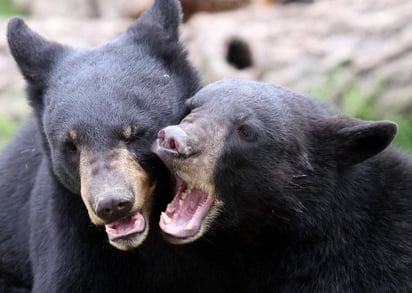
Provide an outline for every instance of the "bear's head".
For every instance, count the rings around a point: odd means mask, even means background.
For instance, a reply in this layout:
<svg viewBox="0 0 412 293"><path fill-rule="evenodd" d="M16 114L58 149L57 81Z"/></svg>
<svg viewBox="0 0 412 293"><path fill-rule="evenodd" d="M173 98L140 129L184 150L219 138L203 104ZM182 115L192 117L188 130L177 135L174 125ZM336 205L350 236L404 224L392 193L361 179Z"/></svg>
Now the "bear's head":
<svg viewBox="0 0 412 293"><path fill-rule="evenodd" d="M91 220L95 225L104 225L111 244L121 250L127 250L137 247L147 236L151 211L152 196L162 174L168 177L160 160L150 152L150 146L160 128L171 123L176 123L188 112L184 103L199 87L197 75L187 60L186 54L178 40L181 12L178 0L157 0L123 35L103 45L91 48L73 48L49 41L34 32L19 18L12 19L8 26L8 40L11 52L28 84L28 96L42 131L44 152L50 160L53 172L63 186L72 193L81 195Z"/></svg>
<svg viewBox="0 0 412 293"><path fill-rule="evenodd" d="M269 226L281 230L288 229L295 225L316 225L320 210L333 201L334 191L339 177L348 169L378 154L388 146L396 134L397 125L388 121L364 121L337 114L322 103L310 96L265 83L236 79L226 79L205 87L187 102L192 111L177 126L168 126L160 131L152 149L174 173L177 179L177 191L175 197L161 216L160 226L169 241L177 244L190 242L204 235L212 226L216 229L247 227L247 231L256 231Z"/></svg>

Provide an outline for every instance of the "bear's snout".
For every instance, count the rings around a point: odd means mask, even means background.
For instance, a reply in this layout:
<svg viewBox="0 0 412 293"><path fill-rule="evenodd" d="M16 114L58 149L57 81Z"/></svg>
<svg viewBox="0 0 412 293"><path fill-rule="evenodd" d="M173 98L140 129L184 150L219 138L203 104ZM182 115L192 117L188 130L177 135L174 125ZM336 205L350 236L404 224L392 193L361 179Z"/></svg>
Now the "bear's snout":
<svg viewBox="0 0 412 293"><path fill-rule="evenodd" d="M108 195L101 197L96 201L94 205L95 209L95 213L102 219L108 222L112 222L123 217L127 216L130 212L133 206L134 202L134 197L126 195L112 194L114 195Z"/></svg>
<svg viewBox="0 0 412 293"><path fill-rule="evenodd" d="M84 149L80 154L80 171L81 193L82 199L88 211L91 221L97 225L105 225L119 220L123 218L128 217L136 212L144 212L148 218L151 194L156 186L151 180L132 153L123 145L119 145L115 148L104 152L96 152Z"/></svg>
<svg viewBox="0 0 412 293"><path fill-rule="evenodd" d="M159 131L158 135L158 139L159 145L165 151L175 153L181 155L189 155L189 149L187 143L187 133L178 126L169 126Z"/></svg>
<svg viewBox="0 0 412 293"><path fill-rule="evenodd" d="M180 157L190 157L193 153L193 149L189 141L189 137L187 133L180 127L175 125L164 128L158 132L158 136L156 140L152 146L152 151L162 159L168 166L172 165L171 163L175 158Z"/></svg>

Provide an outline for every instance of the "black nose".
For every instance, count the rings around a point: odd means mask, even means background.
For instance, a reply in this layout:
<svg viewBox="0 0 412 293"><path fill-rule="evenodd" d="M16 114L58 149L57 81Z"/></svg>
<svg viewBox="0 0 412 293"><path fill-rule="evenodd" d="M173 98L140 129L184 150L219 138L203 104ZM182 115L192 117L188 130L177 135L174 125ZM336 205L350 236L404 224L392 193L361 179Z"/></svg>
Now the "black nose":
<svg viewBox="0 0 412 293"><path fill-rule="evenodd" d="M160 146L165 149L169 151L175 152L179 154L187 154L189 150L187 144L187 134L178 126L169 126L159 131L158 136L158 141Z"/></svg>
<svg viewBox="0 0 412 293"><path fill-rule="evenodd" d="M106 221L111 222L122 218L128 215L134 203L132 197L110 196L105 196L99 200L96 204L96 214L102 219Z"/></svg>

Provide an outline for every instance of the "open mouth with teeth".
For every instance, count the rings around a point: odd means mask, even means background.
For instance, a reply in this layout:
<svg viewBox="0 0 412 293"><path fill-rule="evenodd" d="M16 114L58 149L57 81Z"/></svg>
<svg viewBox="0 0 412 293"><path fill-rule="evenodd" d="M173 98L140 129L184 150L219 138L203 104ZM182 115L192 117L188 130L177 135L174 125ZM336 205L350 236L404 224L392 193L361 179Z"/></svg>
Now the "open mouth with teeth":
<svg viewBox="0 0 412 293"><path fill-rule="evenodd" d="M146 226L144 217L142 213L137 211L128 216L113 222L105 225L105 229L107 234L110 241L113 242L120 240L125 240L134 236L139 233L141 233L145 230Z"/></svg>
<svg viewBox="0 0 412 293"><path fill-rule="evenodd" d="M168 235L182 240L187 238L194 239L201 231L202 226L213 205L214 200L213 200L212 196L198 188L193 187L191 188L185 182L180 179L177 179L177 192L172 202L167 207L166 211L161 214L159 226Z"/></svg>

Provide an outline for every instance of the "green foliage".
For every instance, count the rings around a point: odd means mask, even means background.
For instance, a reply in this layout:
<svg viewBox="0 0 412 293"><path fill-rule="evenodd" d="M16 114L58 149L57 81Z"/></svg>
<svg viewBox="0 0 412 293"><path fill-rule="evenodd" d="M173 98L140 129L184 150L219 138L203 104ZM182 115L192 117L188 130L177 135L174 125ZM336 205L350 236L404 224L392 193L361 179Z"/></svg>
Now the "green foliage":
<svg viewBox="0 0 412 293"><path fill-rule="evenodd" d="M19 15L26 14L25 12L18 8L14 5L13 4L11 0L0 0L0 17L4 16Z"/></svg>
<svg viewBox="0 0 412 293"><path fill-rule="evenodd" d="M384 119L393 121L398 124L398 133L394 140L394 144L412 153L412 121L400 113L388 112L383 113L377 109L376 105L377 103L377 96L370 94L362 97L361 93L352 87L344 96L343 112L360 119L371 120L380 120Z"/></svg>
<svg viewBox="0 0 412 293"><path fill-rule="evenodd" d="M328 101L337 106L342 112L359 119L370 120L390 120L398 124L398 132L393 144L412 154L412 121L405 114L388 111L384 112L378 108L377 103L380 91L384 84L383 80L379 82L368 92L362 91L355 81L350 80L343 86L341 92L332 92L327 89L336 89L336 77L333 71L327 79L324 85L316 88L310 89L309 92L315 96Z"/></svg>
<svg viewBox="0 0 412 293"><path fill-rule="evenodd" d="M0 149L7 143L12 136L15 131L17 127L18 123L8 118L7 118L0 116Z"/></svg>
<svg viewBox="0 0 412 293"><path fill-rule="evenodd" d="M412 154L412 124L411 120L399 114L394 113L390 113L387 115L383 117L386 119L391 120L397 123L398 125L398 133L394 141L394 144L406 150L407 151Z"/></svg>

